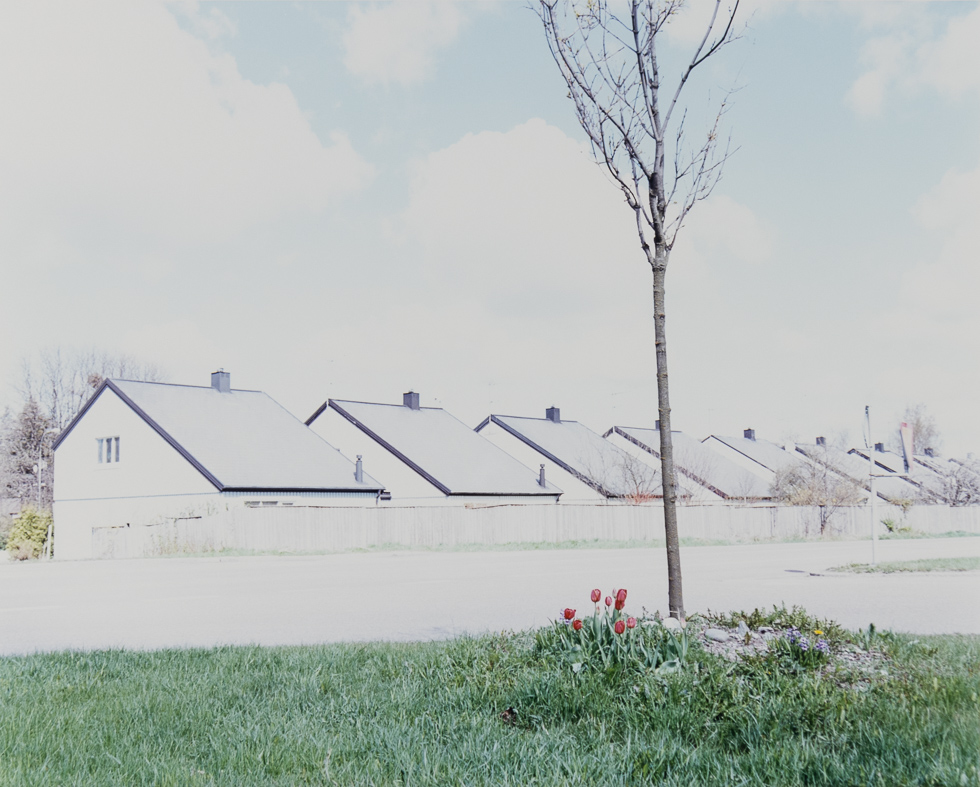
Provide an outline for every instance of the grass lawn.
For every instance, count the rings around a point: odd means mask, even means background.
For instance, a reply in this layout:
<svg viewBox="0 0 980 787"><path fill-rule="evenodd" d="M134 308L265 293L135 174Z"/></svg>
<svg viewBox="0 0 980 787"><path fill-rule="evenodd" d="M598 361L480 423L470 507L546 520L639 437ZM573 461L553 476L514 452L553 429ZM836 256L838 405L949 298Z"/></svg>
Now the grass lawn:
<svg viewBox="0 0 980 787"><path fill-rule="evenodd" d="M251 784L432 785L977 785L980 748L980 638L851 634L796 612L791 625L823 629L836 655L824 668L805 668L770 653L731 662L693 643L684 667L675 672L586 668L574 673L559 646L558 629L425 644L378 644L277 648L241 647L182 651L66 653L0 659L0 785L247 785ZM636 635L665 636L659 624L639 625Z"/></svg>
<svg viewBox="0 0 980 787"><path fill-rule="evenodd" d="M850 564L832 569L833 571L853 573L879 573L953 571L973 571L980 570L980 556L970 556L966 557L925 559L880 563L876 565L866 564Z"/></svg>

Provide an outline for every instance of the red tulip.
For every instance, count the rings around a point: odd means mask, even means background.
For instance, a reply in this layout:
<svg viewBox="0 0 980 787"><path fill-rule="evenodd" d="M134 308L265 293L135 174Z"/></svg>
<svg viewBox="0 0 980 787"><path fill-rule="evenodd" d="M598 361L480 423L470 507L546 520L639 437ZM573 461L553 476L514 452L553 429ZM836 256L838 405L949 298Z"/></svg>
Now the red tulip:
<svg viewBox="0 0 980 787"><path fill-rule="evenodd" d="M636 627L637 621L635 617L628 617L626 623L627 628L632 629Z"/></svg>
<svg viewBox="0 0 980 787"><path fill-rule="evenodd" d="M575 619L572 624L573 629L577 631L582 629L583 625L583 622L579 619Z"/></svg>
<svg viewBox="0 0 980 787"><path fill-rule="evenodd" d="M570 608L566 608L563 613L566 620L572 620L575 616L576 610Z"/></svg>
<svg viewBox="0 0 980 787"><path fill-rule="evenodd" d="M610 596L606 596L605 600L605 604L607 607L612 605L613 601L612 597Z"/></svg>
<svg viewBox="0 0 980 787"><path fill-rule="evenodd" d="M598 603L601 598L601 593L600 589L596 588L591 593L591 601L594 603Z"/></svg>
<svg viewBox="0 0 980 787"><path fill-rule="evenodd" d="M615 603L615 609L620 611L624 609L625 604L625 600L617 600Z"/></svg>
<svg viewBox="0 0 980 787"><path fill-rule="evenodd" d="M619 601L625 602L627 595L627 589L619 589L616 594L616 600Z"/></svg>
<svg viewBox="0 0 980 787"><path fill-rule="evenodd" d="M623 634L626 627L624 621L620 620L617 620L614 626L615 634Z"/></svg>

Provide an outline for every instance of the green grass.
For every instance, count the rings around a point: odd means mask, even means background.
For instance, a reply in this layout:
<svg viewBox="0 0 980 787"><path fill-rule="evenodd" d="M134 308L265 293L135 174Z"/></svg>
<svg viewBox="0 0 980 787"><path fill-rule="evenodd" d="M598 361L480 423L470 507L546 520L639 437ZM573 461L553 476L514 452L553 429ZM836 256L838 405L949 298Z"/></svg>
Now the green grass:
<svg viewBox="0 0 980 787"><path fill-rule="evenodd" d="M852 573L883 573L953 571L959 572L980 570L980 556L972 556L968 557L923 559L881 563L875 565L867 564L850 564L830 569L834 571Z"/></svg>
<svg viewBox="0 0 980 787"><path fill-rule="evenodd" d="M312 556L334 554L390 552L494 552L517 551L597 549L663 549L666 542L662 539L638 540L610 540L589 539L557 542L511 542L500 544L480 544L476 543L448 545L416 546L392 543L379 544L368 547L343 550L301 550L293 551L229 549L192 551L168 545L159 549L153 557L174 558L203 557L286 556ZM680 545L686 547L749 545L765 543L803 543L807 540L799 537L778 539L751 539L739 540L680 538ZM915 531L904 531L880 536L884 540L980 536L980 534L957 531L935 534L926 534ZM865 541L870 537L850 538L824 537L822 541L852 540Z"/></svg>
<svg viewBox="0 0 980 787"><path fill-rule="evenodd" d="M977 785L980 736L980 637L852 636L853 640L874 651L886 670L826 673L789 669L771 656L733 664L694 648L683 672L667 673L572 671L554 653L552 633L500 635L427 644L378 644L280 648L241 647L183 651L66 653L0 659L0 785L329 785L920 785ZM795 621L811 628L815 623L794 609ZM840 630L833 646L845 647L849 634ZM513 707L513 725L500 717Z"/></svg>
<svg viewBox="0 0 980 787"><path fill-rule="evenodd" d="M883 540L929 539L942 538L980 537L980 533L964 531L949 531L937 533L929 533L907 529L901 529L890 533L882 534L878 539ZM860 540L871 540L867 536Z"/></svg>

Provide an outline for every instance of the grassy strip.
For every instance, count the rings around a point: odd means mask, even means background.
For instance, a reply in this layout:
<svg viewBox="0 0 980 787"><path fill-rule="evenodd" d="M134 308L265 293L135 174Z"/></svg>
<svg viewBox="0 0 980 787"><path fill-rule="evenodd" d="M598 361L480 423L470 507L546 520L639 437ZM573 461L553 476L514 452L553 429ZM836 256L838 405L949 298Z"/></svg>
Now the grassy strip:
<svg viewBox="0 0 980 787"><path fill-rule="evenodd" d="M571 671L539 635L504 634L444 643L351 645L284 648L241 647L183 651L67 653L0 659L0 784L319 785L503 785L732 784L753 785L976 784L980 707L980 637L876 637L860 643L888 667L868 672L789 670L775 658L759 657L733 663L694 648L684 671L669 673ZM839 632L833 647L845 648L847 634Z"/></svg>
<svg viewBox="0 0 980 787"><path fill-rule="evenodd" d="M387 552L490 552L601 549L663 549L666 542L662 539L640 540L608 540L593 539L556 542L511 542L500 544L481 544L477 543L446 545L418 546L390 543L340 550L311 550L289 551L232 549L189 551L177 549L163 551L153 557L175 558L202 557L283 556L314 556L332 554L349 554ZM733 546L782 543L806 543L806 539L794 537L781 539L753 539L739 540L680 538L681 547L718 546ZM967 537L980 535L962 531L934 534L925 534L909 531L880 537L891 540L925 538ZM869 541L871 538L837 539L828 536L820 541Z"/></svg>
<svg viewBox="0 0 980 787"><path fill-rule="evenodd" d="M881 563L876 565L864 564L850 564L832 569L832 571L852 573L883 573L887 574L900 572L971 571L980 570L980 556L972 556L970 557L924 559Z"/></svg>

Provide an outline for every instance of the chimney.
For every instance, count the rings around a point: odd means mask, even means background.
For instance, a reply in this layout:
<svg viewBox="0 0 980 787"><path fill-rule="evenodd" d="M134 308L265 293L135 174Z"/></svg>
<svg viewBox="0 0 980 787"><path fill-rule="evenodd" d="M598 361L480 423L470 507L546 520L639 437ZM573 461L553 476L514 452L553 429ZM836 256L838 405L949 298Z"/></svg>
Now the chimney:
<svg viewBox="0 0 980 787"><path fill-rule="evenodd" d="M211 387L216 390L222 393L230 392L230 373L226 372L222 369L219 370L211 374Z"/></svg>
<svg viewBox="0 0 980 787"><path fill-rule="evenodd" d="M934 451L932 448L925 448L924 451L925 456L932 458L935 456Z"/></svg>
<svg viewBox="0 0 980 787"><path fill-rule="evenodd" d="M363 483L363 468L362 455L357 455L356 459L355 470L355 481L358 483Z"/></svg>
<svg viewBox="0 0 980 787"><path fill-rule="evenodd" d="M745 439L749 439L750 440L755 441L756 437L755 434L755 430L750 428L743 431L743 435Z"/></svg>
<svg viewBox="0 0 980 787"><path fill-rule="evenodd" d="M420 410L420 399L419 394L411 391L403 394L403 406L407 407L413 410Z"/></svg>
<svg viewBox="0 0 980 787"><path fill-rule="evenodd" d="M660 430L660 421L659 419L655 421L655 431L659 432Z"/></svg>
<svg viewBox="0 0 980 787"><path fill-rule="evenodd" d="M542 487L546 487L545 472L545 465L541 464L540 466L538 483Z"/></svg>
<svg viewBox="0 0 980 787"><path fill-rule="evenodd" d="M816 445L822 447L826 447L826 438L821 436L820 437L816 437Z"/></svg>
<svg viewBox="0 0 980 787"><path fill-rule="evenodd" d="M883 453L885 452L884 444L880 442L874 444L874 449L876 452Z"/></svg>
<svg viewBox="0 0 980 787"><path fill-rule="evenodd" d="M555 423L560 423L560 409L556 407L551 407L546 409L546 419Z"/></svg>

